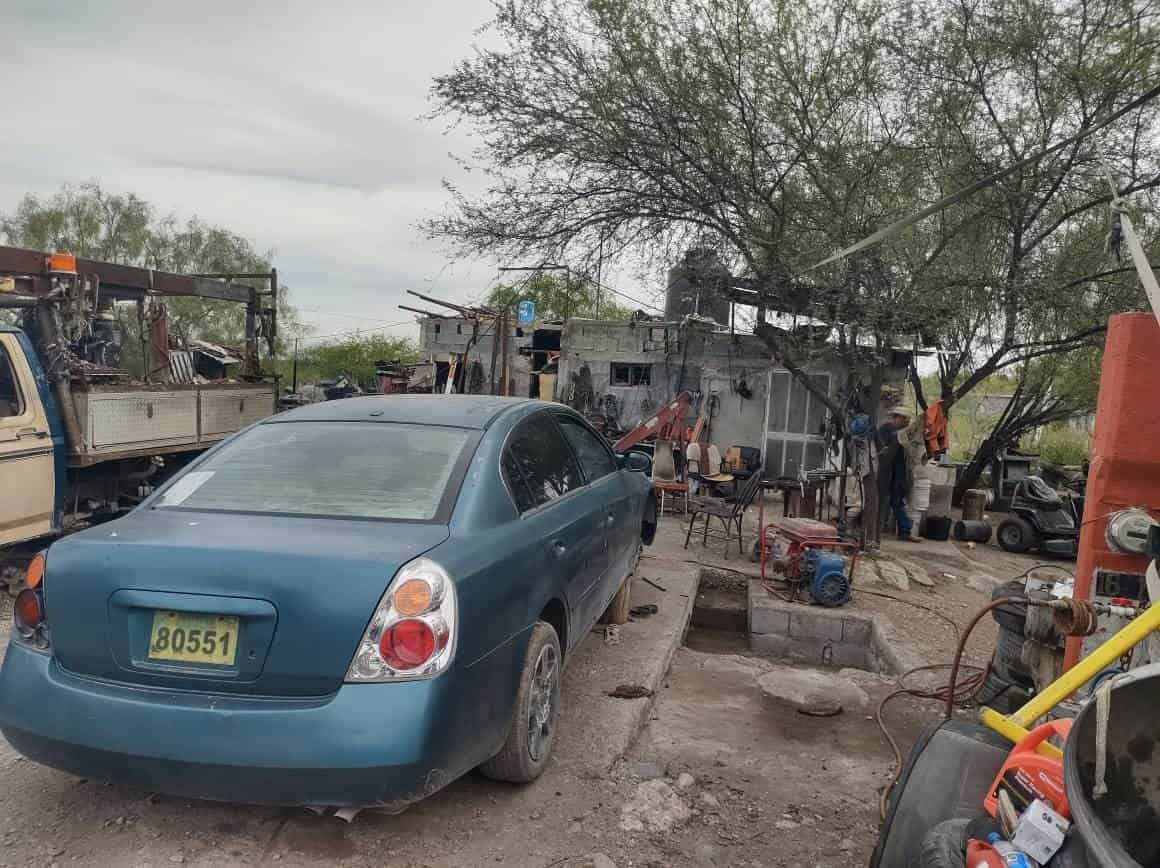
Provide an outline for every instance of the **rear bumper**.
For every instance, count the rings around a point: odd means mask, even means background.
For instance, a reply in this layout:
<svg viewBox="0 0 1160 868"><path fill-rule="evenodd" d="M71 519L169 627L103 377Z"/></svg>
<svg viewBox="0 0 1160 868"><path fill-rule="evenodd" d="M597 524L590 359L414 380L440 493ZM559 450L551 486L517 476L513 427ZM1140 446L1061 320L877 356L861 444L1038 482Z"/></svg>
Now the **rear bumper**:
<svg viewBox="0 0 1160 868"><path fill-rule="evenodd" d="M437 790L481 761L487 755L472 756L480 748L437 737L447 729L439 724L463 712L454 703L453 669L437 679L393 684L343 685L335 695L314 699L279 699L182 693L97 681L67 673L52 658L12 643L0 674L0 730L13 746L29 759L82 776L121 782L153 791L201 799L281 805L378 806L399 810Z"/></svg>

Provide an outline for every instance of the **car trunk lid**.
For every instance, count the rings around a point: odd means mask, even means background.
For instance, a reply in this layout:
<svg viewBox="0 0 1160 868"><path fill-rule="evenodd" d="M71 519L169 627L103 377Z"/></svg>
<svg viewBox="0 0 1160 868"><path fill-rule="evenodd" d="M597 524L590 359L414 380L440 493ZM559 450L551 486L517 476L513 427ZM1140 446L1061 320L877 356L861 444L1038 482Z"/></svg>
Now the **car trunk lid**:
<svg viewBox="0 0 1160 868"><path fill-rule="evenodd" d="M45 584L46 612L55 654L63 667L79 674L158 687L280 696L329 694L339 687L371 614L398 568L448 538L447 526L435 523L328 519L148 509L59 541L49 552Z"/></svg>

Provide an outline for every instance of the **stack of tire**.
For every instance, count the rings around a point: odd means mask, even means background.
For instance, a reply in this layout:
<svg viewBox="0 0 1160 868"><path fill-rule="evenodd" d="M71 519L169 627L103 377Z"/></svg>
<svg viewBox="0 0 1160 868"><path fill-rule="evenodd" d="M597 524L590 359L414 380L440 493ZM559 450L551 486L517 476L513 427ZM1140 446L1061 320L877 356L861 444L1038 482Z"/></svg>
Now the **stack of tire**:
<svg viewBox="0 0 1160 868"><path fill-rule="evenodd" d="M992 615L999 628L998 639L987 678L976 698L979 703L993 707L1013 704L1018 707L1026 693L1034 688L1033 675L1021 659L1026 628L1027 606L1022 603L1010 603L993 610ZM992 593L992 600L1025 594L1025 580L1015 580L996 587Z"/></svg>

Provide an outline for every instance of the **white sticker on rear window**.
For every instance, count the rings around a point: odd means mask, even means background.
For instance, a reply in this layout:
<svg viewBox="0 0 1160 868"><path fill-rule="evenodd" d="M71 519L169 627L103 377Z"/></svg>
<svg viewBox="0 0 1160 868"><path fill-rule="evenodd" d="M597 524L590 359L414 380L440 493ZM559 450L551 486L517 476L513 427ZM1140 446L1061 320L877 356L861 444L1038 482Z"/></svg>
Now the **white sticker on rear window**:
<svg viewBox="0 0 1160 868"><path fill-rule="evenodd" d="M181 504L214 475L216 471L194 471L188 473L175 482L164 494L158 506L177 506Z"/></svg>

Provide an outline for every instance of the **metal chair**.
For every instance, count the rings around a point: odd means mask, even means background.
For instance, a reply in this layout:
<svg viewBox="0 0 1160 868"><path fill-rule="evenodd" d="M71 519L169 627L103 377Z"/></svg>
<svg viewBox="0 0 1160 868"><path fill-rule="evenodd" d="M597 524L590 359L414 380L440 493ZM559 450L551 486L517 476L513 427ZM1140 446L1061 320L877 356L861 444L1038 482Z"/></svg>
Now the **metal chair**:
<svg viewBox="0 0 1160 868"><path fill-rule="evenodd" d="M740 554L744 555L744 546L742 537L744 512L756 497L761 485L761 473L754 473L743 485L732 502L714 498L708 498L692 505L689 525L684 546L688 547L694 525L700 515L704 515L703 548L707 545L708 538L712 535L714 539L723 539L725 543L725 557L728 558L729 544L734 537L735 531ZM723 532L710 531L709 527L712 517L720 520L723 526Z"/></svg>

